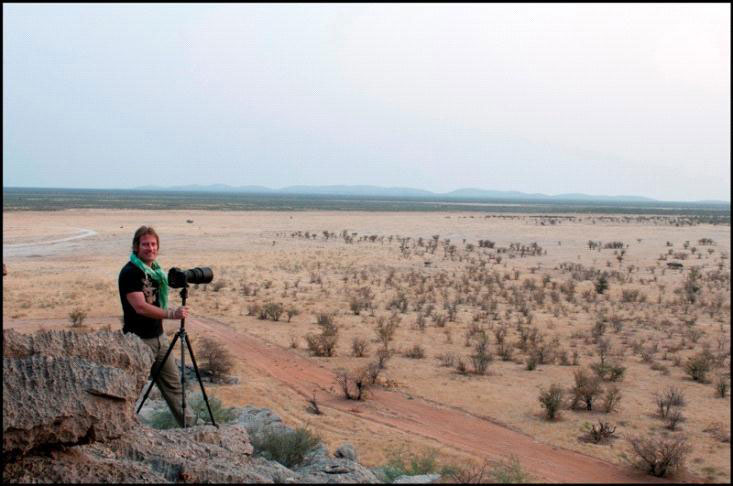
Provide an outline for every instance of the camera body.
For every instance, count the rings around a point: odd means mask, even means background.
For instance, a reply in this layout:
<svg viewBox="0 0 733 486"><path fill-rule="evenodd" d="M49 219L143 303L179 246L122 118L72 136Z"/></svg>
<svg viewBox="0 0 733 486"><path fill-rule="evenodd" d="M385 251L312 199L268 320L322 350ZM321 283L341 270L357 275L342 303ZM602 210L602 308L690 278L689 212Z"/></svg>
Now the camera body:
<svg viewBox="0 0 733 486"><path fill-rule="evenodd" d="M186 287L190 284L209 284L213 279L213 271L208 267L196 267L185 271L173 266L168 273L168 285L172 288L177 288Z"/></svg>

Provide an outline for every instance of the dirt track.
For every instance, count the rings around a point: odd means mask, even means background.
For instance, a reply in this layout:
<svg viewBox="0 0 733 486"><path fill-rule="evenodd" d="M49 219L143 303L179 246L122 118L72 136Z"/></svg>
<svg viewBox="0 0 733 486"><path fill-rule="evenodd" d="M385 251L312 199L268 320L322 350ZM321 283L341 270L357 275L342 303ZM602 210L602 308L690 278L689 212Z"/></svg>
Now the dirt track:
<svg viewBox="0 0 733 486"><path fill-rule="evenodd" d="M191 318L191 324L226 343L233 354L246 362L248 366L258 369L290 387L305 398L310 398L314 389L319 389L319 406L338 410L366 421L372 421L410 433L433 439L448 447L463 450L479 458L505 459L511 454L516 455L522 465L534 478L549 482L566 483L657 483L669 482L638 473L627 467L618 466L583 454L535 441L532 437L495 423L489 419L475 416L458 409L449 408L415 398L409 398L401 393L374 388L370 390L368 400L359 402L347 401L333 391L335 376L333 372L289 350L236 330L213 319ZM45 325L49 328L66 325L67 321L14 320L8 319L3 327L20 329ZM675 482L704 482L688 475L675 478ZM119 324L119 318L109 318L109 323L114 326Z"/></svg>

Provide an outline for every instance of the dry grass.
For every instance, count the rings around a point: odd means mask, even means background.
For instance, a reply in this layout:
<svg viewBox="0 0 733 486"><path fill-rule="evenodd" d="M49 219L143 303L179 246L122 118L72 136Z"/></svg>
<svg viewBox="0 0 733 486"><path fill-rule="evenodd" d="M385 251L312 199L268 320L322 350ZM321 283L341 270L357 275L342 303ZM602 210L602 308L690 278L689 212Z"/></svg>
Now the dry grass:
<svg viewBox="0 0 733 486"><path fill-rule="evenodd" d="M339 332L334 357L311 357L331 369L356 369L366 363L352 348L355 339L368 341L369 355L375 356L386 341L393 354L385 374L404 392L487 416L535 436L538 440L620 463L620 449L577 440L584 422L613 421L617 437L665 432L667 424L656 416L656 397L672 386L685 394L684 421L675 425L694 444L687 467L702 478L712 470L718 471L717 481L730 481L730 444L708 431L712 422L722 431L730 431L730 394L721 399L715 383L730 381L730 226L679 225L680 220L590 215L548 218L457 213L225 212L75 210L43 213L4 213L3 243L11 244L72 234L80 227L95 229L97 236L61 244L50 254L45 248L4 251L10 274L3 280L3 317L19 319L64 318L77 308L87 309L86 325L93 326L95 318L121 315L116 278L128 255L132 233L139 224L152 224L161 235L161 264L165 267L212 266L217 284L190 289L189 306L193 315L210 316L285 347L322 333L315 317L332 313ZM541 388L555 382L569 389L574 385L574 372L600 364L625 368L621 379L601 382L604 390L616 385L623 399L606 414L602 394L593 410L563 410L560 421L546 421L537 398ZM227 406L250 404L272 408L293 424L315 420L298 397L247 370L240 361L233 370L243 381L218 393ZM364 463L378 465L386 445L402 444L406 437L381 427L354 423L352 416L330 412L317 418L330 448L346 440L355 444ZM686 365L705 355L706 381L693 381ZM248 306L278 304L265 320L248 314ZM479 351L493 355L483 374L471 372ZM674 256L685 265L681 271L666 267ZM461 360L468 369L465 375L457 373L454 365ZM477 351L475 345L487 335L488 346ZM466 458L460 451L441 451L448 456ZM435 446L427 440L409 438L421 446ZM407 357L419 349L426 359ZM292 350L309 357L307 346ZM533 360L535 368L528 371L527 360Z"/></svg>

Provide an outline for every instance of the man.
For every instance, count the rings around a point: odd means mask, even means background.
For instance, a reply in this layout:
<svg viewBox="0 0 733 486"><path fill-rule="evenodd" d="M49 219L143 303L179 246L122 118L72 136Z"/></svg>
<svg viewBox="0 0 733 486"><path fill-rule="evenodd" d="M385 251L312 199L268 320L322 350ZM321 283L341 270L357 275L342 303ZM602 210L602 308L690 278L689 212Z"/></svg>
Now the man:
<svg viewBox="0 0 733 486"><path fill-rule="evenodd" d="M180 307L175 310L168 309L168 286L167 277L156 260L159 249L159 236L151 226L141 226L134 235L130 260L122 269L119 275L118 283L124 318L123 333L132 332L141 338L155 353L155 361L151 370L151 375L158 369L169 347L169 342L163 330L162 319L182 319L188 317L188 308ZM172 352L159 372L156 384L179 425L183 427L182 400L182 388L177 367ZM191 424L188 413L186 424Z"/></svg>

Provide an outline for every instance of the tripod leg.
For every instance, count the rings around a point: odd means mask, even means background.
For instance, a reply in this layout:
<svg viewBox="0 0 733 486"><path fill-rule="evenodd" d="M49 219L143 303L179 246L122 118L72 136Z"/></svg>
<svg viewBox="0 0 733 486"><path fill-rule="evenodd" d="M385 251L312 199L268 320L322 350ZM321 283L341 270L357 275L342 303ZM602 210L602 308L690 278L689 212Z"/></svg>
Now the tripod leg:
<svg viewBox="0 0 733 486"><path fill-rule="evenodd" d="M202 393L213 425L219 428L215 421L209 403L200 375L193 353L193 351L189 341L188 337L185 333L184 336L186 342L186 346L188 349L197 378L201 388Z"/></svg>
<svg viewBox="0 0 733 486"><path fill-rule="evenodd" d="M164 359L159 363L157 369L153 372L151 382L136 412L137 415L140 411L159 375L164 365L172 351L177 339L179 338L178 332L169 346Z"/></svg>

